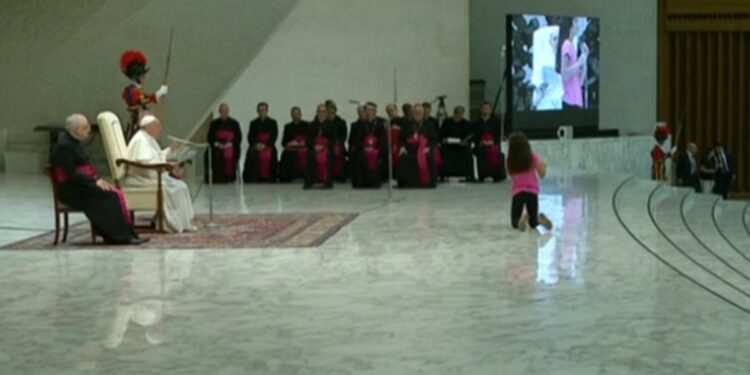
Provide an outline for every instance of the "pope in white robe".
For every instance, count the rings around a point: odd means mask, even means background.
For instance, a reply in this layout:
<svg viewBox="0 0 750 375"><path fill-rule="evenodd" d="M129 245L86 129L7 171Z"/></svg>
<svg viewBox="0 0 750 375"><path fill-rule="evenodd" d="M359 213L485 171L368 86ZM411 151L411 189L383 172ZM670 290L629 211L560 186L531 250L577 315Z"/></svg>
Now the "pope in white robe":
<svg viewBox="0 0 750 375"><path fill-rule="evenodd" d="M167 172L163 172L162 179L166 228L168 232L179 233L186 231L195 231L197 227L193 226L194 213L189 188L185 182L170 176ZM161 137L162 126L159 120L153 115L145 115L140 122L140 129L129 142L127 149L127 156L129 160L145 164L159 164L168 162L168 157L173 151L173 146L163 149L156 140ZM153 186L158 185L158 176L156 171L139 168L130 166L124 181L125 185L134 187Z"/></svg>

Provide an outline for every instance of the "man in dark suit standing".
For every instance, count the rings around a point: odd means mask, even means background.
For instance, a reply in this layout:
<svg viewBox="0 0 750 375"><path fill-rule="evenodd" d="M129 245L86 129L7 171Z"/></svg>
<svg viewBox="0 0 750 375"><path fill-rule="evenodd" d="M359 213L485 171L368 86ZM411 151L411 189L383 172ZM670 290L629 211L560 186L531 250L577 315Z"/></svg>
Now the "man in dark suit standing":
<svg viewBox="0 0 750 375"><path fill-rule="evenodd" d="M685 152L677 161L677 180L678 186L694 188L696 193L703 193L703 188L700 177L701 167L699 164L697 153L697 146L693 143L689 143Z"/></svg>
<svg viewBox="0 0 750 375"><path fill-rule="evenodd" d="M726 151L722 144L717 144L713 151L709 154L709 163L714 174L715 183L712 191L714 194L721 195L724 199L728 199L729 191L731 187L731 184L735 177L735 162L730 152Z"/></svg>

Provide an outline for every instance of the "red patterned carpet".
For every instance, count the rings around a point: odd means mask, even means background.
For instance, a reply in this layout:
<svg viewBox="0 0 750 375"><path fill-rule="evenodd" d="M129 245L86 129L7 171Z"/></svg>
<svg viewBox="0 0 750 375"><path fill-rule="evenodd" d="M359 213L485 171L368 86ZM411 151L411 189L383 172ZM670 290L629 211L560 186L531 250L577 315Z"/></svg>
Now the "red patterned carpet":
<svg viewBox="0 0 750 375"><path fill-rule="evenodd" d="M199 230L193 233L173 234L150 233L144 235L150 237L150 242L140 246L118 246L117 249L238 249L261 248L305 248L316 247L320 245L357 217L357 214L335 213L316 213L314 214L260 214L244 215L238 214L214 216L215 227L207 227L208 217L205 215L198 215L195 222ZM71 225L67 242L53 246L54 234L50 232L5 246L0 249L5 250L100 249L114 247L100 243L100 237L97 244L92 244L88 221Z"/></svg>

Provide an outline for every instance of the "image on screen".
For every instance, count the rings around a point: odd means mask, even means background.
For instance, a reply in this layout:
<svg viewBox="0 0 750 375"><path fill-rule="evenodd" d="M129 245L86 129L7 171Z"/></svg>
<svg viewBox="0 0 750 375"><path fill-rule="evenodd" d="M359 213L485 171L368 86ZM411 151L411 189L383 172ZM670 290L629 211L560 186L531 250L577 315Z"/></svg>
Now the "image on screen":
<svg viewBox="0 0 750 375"><path fill-rule="evenodd" d="M551 127L563 125L598 126L598 111L600 96L600 49L599 36L600 24L598 18L572 16L557 16L522 14L523 15L508 15L507 40L509 74L508 79L508 107L517 125L538 128L547 124Z"/></svg>

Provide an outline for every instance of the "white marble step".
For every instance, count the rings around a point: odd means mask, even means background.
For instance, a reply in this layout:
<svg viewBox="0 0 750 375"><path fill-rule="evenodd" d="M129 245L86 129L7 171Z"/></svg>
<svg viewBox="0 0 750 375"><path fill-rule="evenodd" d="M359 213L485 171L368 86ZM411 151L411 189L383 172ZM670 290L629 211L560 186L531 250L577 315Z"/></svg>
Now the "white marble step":
<svg viewBox="0 0 750 375"><path fill-rule="evenodd" d="M662 260L666 265L665 272L670 267L694 282L696 286L700 285L745 309L750 309L750 268L740 256L728 249L721 247L707 251L688 229L681 217L681 210L690 211L703 209L702 202L709 198L699 197L695 201L689 190L664 186L649 180L634 179L625 184L614 198L616 208L622 219L624 226L656 257ZM710 227L701 227L701 234L710 235L713 228L709 218Z"/></svg>

